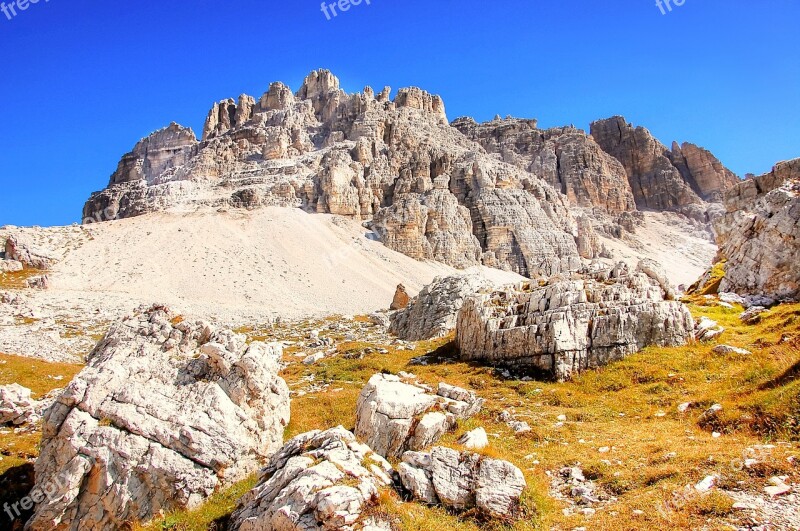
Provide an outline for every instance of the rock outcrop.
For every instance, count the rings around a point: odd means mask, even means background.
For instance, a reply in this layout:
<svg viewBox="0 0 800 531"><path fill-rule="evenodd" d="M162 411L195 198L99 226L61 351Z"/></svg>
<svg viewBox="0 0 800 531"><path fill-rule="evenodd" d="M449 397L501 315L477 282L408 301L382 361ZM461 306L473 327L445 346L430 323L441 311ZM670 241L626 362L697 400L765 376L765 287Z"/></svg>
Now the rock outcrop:
<svg viewBox="0 0 800 531"><path fill-rule="evenodd" d="M122 161L106 189L91 196L84 209L84 221L102 221L169 209L226 208L256 208L269 205L301 208L307 211L354 217L367 223L388 247L418 259L437 260L461 268L483 264L509 269L524 275L553 274L581 267L577 247L579 228L571 216L567 199L542 179L516 166L499 161L447 123L442 99L415 88L401 90L392 101L389 88L377 95L368 86L362 93L348 94L340 89L338 78L323 69L309 75L295 95L284 84L274 83L259 100L245 95L213 105L206 122L203 137L198 143L191 131L175 124L144 139ZM592 180L604 171L601 165L614 163L598 150L596 156L603 157Z"/></svg>
<svg viewBox="0 0 800 531"><path fill-rule="evenodd" d="M483 401L470 391L440 383L437 395L430 394L420 386L404 383L397 376L382 374L374 375L361 392L357 402L357 413L355 434L382 457L398 457L408 450L421 450L434 444L446 433L455 426L457 420L469 418L481 410Z"/></svg>
<svg viewBox="0 0 800 531"><path fill-rule="evenodd" d="M407 341L419 341L443 337L455 330L458 313L467 297L490 285L489 281L477 275L457 275L445 277L438 277L429 285L424 288L408 305L405 309L397 312L390 316L390 332Z"/></svg>
<svg viewBox="0 0 800 531"><path fill-rule="evenodd" d="M628 272L626 264L620 263L612 271L602 270L571 278L557 276L547 281L532 282L476 295L467 299L458 317L457 342L462 358L546 373L558 380L563 380L583 370L598 367L636 352L648 345L672 346L685 344L692 336L694 324L690 313L682 303L664 300L668 295L655 275L641 272Z"/></svg>
<svg viewBox="0 0 800 531"><path fill-rule="evenodd" d="M399 284L396 289L390 308L391 311L401 310L407 307L409 303L410 299L405 287L403 284Z"/></svg>
<svg viewBox="0 0 800 531"><path fill-rule="evenodd" d="M4 247L5 257L5 261L17 262L28 268L43 270L49 269L55 260L46 252L35 248L32 243L28 242L22 236L16 235L11 235L6 238ZM12 265L7 267L9 271L16 270L16 266Z"/></svg>
<svg viewBox="0 0 800 531"><path fill-rule="evenodd" d="M314 431L299 435L287 442L285 446L274 455L269 464L263 471L256 487L244 496L232 516L228 529L235 531L308 531L369 529L371 525L377 527L377 522L368 522L365 512L377 503L379 490L392 485L394 472L390 464L367 446L358 442L353 434L341 427L324 431Z"/></svg>
<svg viewBox="0 0 800 531"><path fill-rule="evenodd" d="M526 486L526 481L521 470L509 462L485 457L469 452L462 453L445 447L434 447L430 453L406 452L398 466L398 472L405 488L411 492L413 498L428 504L439 504L458 511L476 509L485 516L497 518L512 518L518 515L520 507L520 497Z"/></svg>
<svg viewBox="0 0 800 531"><path fill-rule="evenodd" d="M572 127L557 128L544 130L538 129L536 120L530 120L510 118L477 124L472 118L459 118L451 124L469 138L476 141L488 152L496 155L503 161L514 165L543 179L566 196L571 205L597 209L610 214L634 211L636 207L625 170L618 160L603 151L597 143L583 131Z"/></svg>
<svg viewBox="0 0 800 531"><path fill-rule="evenodd" d="M725 276L720 285L720 292L732 292L746 296L765 297L776 300L797 300L800 296L800 194L800 158L778 164L770 173L744 181L727 192L725 200L726 213L716 221L717 241L719 248L718 261L725 260Z"/></svg>
<svg viewBox="0 0 800 531"><path fill-rule="evenodd" d="M289 419L289 393L285 382L277 375L281 346L259 343L245 344L245 337L229 331L217 330L202 321L183 320L162 305L140 310L112 326L90 355L87 364L44 414L41 452L36 464L36 486L54 494L37 504L26 530L73 529L118 529L127 521L146 521L161 512L196 506L218 488L240 480L254 471L281 446L284 429Z"/></svg>
<svg viewBox="0 0 800 531"><path fill-rule="evenodd" d="M692 144L685 143L682 147L674 143L671 151L655 138L646 128L633 126L619 116L591 123L591 136L606 152L620 161L625 169L636 204L641 209L674 210L696 217L707 217L704 201L719 201L723 193L738 182L738 178L726 168L709 152Z"/></svg>
<svg viewBox="0 0 800 531"><path fill-rule="evenodd" d="M39 416L36 413L37 406L36 401L32 399L31 390L15 383L15 384L0 386L0 426L8 425L17 426L37 421Z"/></svg>

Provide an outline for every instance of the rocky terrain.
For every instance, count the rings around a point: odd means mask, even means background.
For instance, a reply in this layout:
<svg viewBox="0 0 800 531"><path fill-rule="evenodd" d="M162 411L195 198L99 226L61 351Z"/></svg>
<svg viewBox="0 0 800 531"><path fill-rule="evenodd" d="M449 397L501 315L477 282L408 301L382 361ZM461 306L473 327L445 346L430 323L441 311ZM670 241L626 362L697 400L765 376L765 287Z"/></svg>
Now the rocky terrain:
<svg viewBox="0 0 800 531"><path fill-rule="evenodd" d="M715 222L719 250L717 261L725 261L725 275L719 289L724 292L735 292L742 295L767 297L775 301L800 299L800 202L800 158L778 164L770 173L744 181L729 191L725 198L726 213Z"/></svg>
<svg viewBox="0 0 800 531"><path fill-rule="evenodd" d="M276 82L259 98L246 95L213 104L200 137L175 122L143 139L121 159L106 188L91 195L83 210L84 224L57 228L0 227L0 499L14 529L398 530L403 529L702 529L800 529L797 408L800 322L798 270L799 160L779 163L771 173L741 181L710 152L691 143L666 145L620 116L597 121L586 132L573 126L539 130L536 120L509 118L480 123L468 117L449 122L442 99L417 88L345 93L333 73L313 71L296 92Z"/></svg>

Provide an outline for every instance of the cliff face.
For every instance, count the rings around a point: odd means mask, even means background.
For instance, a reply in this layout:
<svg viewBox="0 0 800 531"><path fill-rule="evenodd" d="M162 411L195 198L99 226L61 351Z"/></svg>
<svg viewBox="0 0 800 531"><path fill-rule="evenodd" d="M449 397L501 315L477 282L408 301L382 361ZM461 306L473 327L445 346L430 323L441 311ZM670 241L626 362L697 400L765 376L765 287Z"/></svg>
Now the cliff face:
<svg viewBox="0 0 800 531"><path fill-rule="evenodd" d="M507 119L479 124L468 118L462 118L453 122L453 126L501 160L514 165L543 179L567 197L571 205L597 209L610 214L634 211L636 207L625 169L619 161L606 153L583 131L570 127L540 130L534 120Z"/></svg>
<svg viewBox="0 0 800 531"><path fill-rule="evenodd" d="M744 181L728 191L725 197L726 213L715 222L719 250L718 260L726 260L726 273L719 289L724 292L733 292L743 295L765 296L777 300L800 300L800 203L800 158L790 161L779 163L770 173Z"/></svg>
<svg viewBox="0 0 800 531"><path fill-rule="evenodd" d="M387 246L419 259L435 259L461 268L483 263L510 269L525 275L550 274L579 268L578 226L569 211L567 200L543 180L512 165L497 160L448 124L442 99L416 88L402 89L392 101L388 87L376 95L369 86L361 93L347 94L339 88L339 80L326 70L311 73L296 94L282 83L274 83L258 101L246 95L214 105L208 115L201 142L189 131L175 124L144 139L124 158L106 190L93 194L84 207L84 219L100 221L160 210L181 210L211 207L257 208L268 205L298 207L313 212L350 216L366 221Z"/></svg>
<svg viewBox="0 0 800 531"><path fill-rule="evenodd" d="M637 206L642 209L680 211L694 216L701 212L704 201L720 201L724 192L738 182L738 178L708 151L688 143L678 146L676 142L670 150L655 138L647 129L629 124L624 118L618 116L591 123L591 136L606 152L620 161L625 169Z"/></svg>

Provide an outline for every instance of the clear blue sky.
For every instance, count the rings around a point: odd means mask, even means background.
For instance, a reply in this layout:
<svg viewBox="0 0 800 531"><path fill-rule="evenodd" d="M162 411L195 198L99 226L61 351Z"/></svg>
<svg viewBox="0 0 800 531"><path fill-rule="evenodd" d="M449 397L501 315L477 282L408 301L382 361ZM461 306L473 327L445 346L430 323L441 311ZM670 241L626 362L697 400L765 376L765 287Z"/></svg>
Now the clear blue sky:
<svg viewBox="0 0 800 531"><path fill-rule="evenodd" d="M10 20L0 13L0 99L3 105L0 132L0 224L33 225L67 224L79 221L83 203L92 191L104 188L121 155L150 132L175 121L199 131L212 102L245 92L258 97L276 79L296 88L311 69L327 67L340 77L345 89L419 86L443 96L450 119L466 114L485 121L497 114L539 118L541 126L573 124L586 129L592 120L618 114L647 127L665 143L688 140L709 148L738 174L767 172L776 161L800 156L800 3L796 0L690 0L663 16L652 0L427 0L370 0L328 21L320 8L320 0L142 0L138 1L40 0Z"/></svg>

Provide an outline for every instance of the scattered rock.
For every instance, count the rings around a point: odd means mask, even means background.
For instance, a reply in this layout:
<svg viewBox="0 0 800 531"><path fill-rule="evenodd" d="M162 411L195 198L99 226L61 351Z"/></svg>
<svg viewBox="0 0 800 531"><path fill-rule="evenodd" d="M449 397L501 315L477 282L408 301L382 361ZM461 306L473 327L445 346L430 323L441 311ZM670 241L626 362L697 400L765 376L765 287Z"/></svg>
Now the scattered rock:
<svg viewBox="0 0 800 531"><path fill-rule="evenodd" d="M0 386L0 426L8 425L19 426L29 423L38 421L37 408L37 402L31 398L31 390L15 383L8 385Z"/></svg>
<svg viewBox="0 0 800 531"><path fill-rule="evenodd" d="M707 317L703 316L697 324L695 332L695 339L699 341L710 341L720 336L726 330L716 322Z"/></svg>
<svg viewBox="0 0 800 531"><path fill-rule="evenodd" d="M258 484L240 499L237 507L231 517L230 530L235 531L275 530L294 531L330 530L337 529L348 530L361 529L368 509L377 503L379 490L392 484L394 472L390 464L367 446L358 442L354 435L340 426L326 431L314 431L299 435L289 441L275 454L261 474ZM386 523L380 522L369 522L373 527Z"/></svg>
<svg viewBox="0 0 800 531"><path fill-rule="evenodd" d="M32 277L26 280L26 284L28 288L35 289L45 290L49 289L50 285L49 278L47 275L41 275Z"/></svg>
<svg viewBox="0 0 800 531"><path fill-rule="evenodd" d="M22 263L15 260L0 260L0 273L9 273L21 271L25 268Z"/></svg>
<svg viewBox="0 0 800 531"><path fill-rule="evenodd" d="M753 354L751 352L745 349L735 347L727 345L716 345L712 350L713 353L720 355L729 355L733 354L745 356Z"/></svg>
<svg viewBox="0 0 800 531"><path fill-rule="evenodd" d="M699 492L707 492L714 488L718 480L718 476L713 475L709 475L695 485L694 488Z"/></svg>
<svg viewBox="0 0 800 531"><path fill-rule="evenodd" d="M324 352L319 352L310 355L304 358L303 364L308 365L313 365L326 358Z"/></svg>
<svg viewBox="0 0 800 531"><path fill-rule="evenodd" d="M754 325L760 323L764 314L768 311L765 307L761 306L752 306L740 315L740 320L744 323L748 325Z"/></svg>
<svg viewBox="0 0 800 531"><path fill-rule="evenodd" d="M37 249L21 235L13 234L7 237L5 244L5 261L15 261L20 263L29 268L41 270L46 270L50 268L54 261L53 257L44 251Z"/></svg>
<svg viewBox="0 0 800 531"><path fill-rule="evenodd" d="M788 485L781 479L777 477L770 478L770 485L766 486L764 490L766 494L773 498L787 494L792 492L792 487Z"/></svg>

